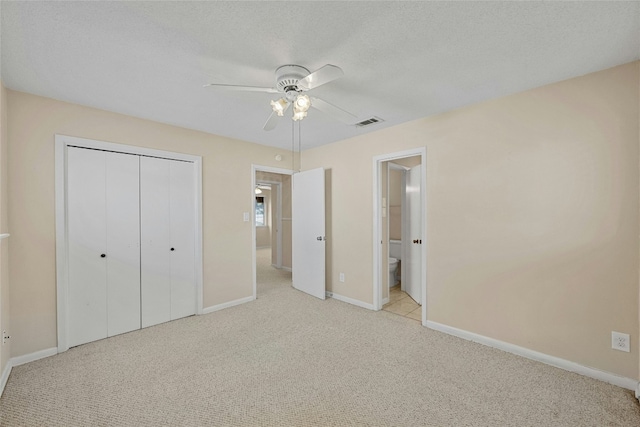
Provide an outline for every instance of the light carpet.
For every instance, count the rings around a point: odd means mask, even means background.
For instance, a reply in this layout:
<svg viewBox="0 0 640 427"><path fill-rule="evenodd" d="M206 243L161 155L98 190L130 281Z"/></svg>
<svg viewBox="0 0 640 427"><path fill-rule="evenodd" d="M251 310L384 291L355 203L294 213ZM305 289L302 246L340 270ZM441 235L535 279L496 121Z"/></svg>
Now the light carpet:
<svg viewBox="0 0 640 427"><path fill-rule="evenodd" d="M290 286L290 273L274 270L269 265L266 253L260 250L258 300L206 315L187 318L73 348L64 353L14 368L0 402L0 425L40 426L434 426L640 426L640 406L631 391L424 328L415 321L387 312L374 312L331 299L322 301L295 290Z"/></svg>

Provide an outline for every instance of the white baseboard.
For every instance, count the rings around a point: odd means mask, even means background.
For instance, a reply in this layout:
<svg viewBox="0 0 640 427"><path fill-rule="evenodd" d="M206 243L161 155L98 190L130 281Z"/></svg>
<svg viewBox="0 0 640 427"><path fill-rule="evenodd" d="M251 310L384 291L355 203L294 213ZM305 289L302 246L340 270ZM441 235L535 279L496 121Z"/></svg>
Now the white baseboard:
<svg viewBox="0 0 640 427"><path fill-rule="evenodd" d="M390 299L388 296L387 298L383 298L382 300L382 304L383 306L388 303L389 303Z"/></svg>
<svg viewBox="0 0 640 427"><path fill-rule="evenodd" d="M427 321L425 326L431 329L481 344L514 354L565 370L612 384L630 390L636 390L636 398L640 392L640 386L637 380L620 376L612 373L581 365L577 363L542 353L512 344L477 334L464 330L431 321Z"/></svg>
<svg viewBox="0 0 640 427"><path fill-rule="evenodd" d="M7 361L7 362L0 378L0 395L1 397L4 390L10 374L11 372L12 367L11 360Z"/></svg>
<svg viewBox="0 0 640 427"><path fill-rule="evenodd" d="M640 402L640 383L638 383L638 385L635 391L635 396Z"/></svg>
<svg viewBox="0 0 640 427"><path fill-rule="evenodd" d="M18 366L41 359L52 356L58 354L58 350L57 347L41 350L36 352L16 357L9 359L4 369L0 378L0 397L3 392L9 377L12 368Z"/></svg>
<svg viewBox="0 0 640 427"><path fill-rule="evenodd" d="M371 310L375 310L373 305L368 303L363 302L359 300L354 299L327 291L326 294L327 297L335 299L344 302L360 307Z"/></svg>
<svg viewBox="0 0 640 427"><path fill-rule="evenodd" d="M256 300L254 296L250 296L243 298L224 303L209 307L203 309L201 314L207 314L227 308Z"/></svg>
<svg viewBox="0 0 640 427"><path fill-rule="evenodd" d="M58 354L58 350L57 347L53 347L46 349L42 350L32 353L21 356L11 358L12 367L18 366L27 363Z"/></svg>
<svg viewBox="0 0 640 427"><path fill-rule="evenodd" d="M289 267L281 266L279 267L275 264L271 264L272 267L277 269L279 270L283 270L288 272L292 272L292 269Z"/></svg>

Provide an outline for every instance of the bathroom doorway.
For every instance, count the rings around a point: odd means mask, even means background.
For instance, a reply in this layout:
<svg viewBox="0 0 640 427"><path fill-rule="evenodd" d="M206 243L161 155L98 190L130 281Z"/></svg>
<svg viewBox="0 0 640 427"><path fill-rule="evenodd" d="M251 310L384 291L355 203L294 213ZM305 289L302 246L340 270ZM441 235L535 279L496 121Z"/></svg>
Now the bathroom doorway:
<svg viewBox="0 0 640 427"><path fill-rule="evenodd" d="M374 306L376 310L380 309L411 318L426 324L426 205L425 200L426 176L426 149L417 149L374 158L374 180L376 187L374 194Z"/></svg>
<svg viewBox="0 0 640 427"><path fill-rule="evenodd" d="M252 180L252 196L253 200L252 215L253 237L254 297L284 284L290 285L291 281L292 254L291 213L291 170L254 166Z"/></svg>

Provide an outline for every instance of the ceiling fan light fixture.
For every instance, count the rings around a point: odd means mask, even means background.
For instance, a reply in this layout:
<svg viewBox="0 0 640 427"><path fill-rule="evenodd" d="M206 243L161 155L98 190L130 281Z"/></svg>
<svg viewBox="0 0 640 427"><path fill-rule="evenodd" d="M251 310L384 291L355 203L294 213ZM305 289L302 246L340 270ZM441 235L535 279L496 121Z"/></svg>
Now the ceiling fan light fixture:
<svg viewBox="0 0 640 427"><path fill-rule="evenodd" d="M296 97L294 104L294 110L296 113L301 112L305 112L309 109L311 105L311 101L308 95L301 94Z"/></svg>
<svg viewBox="0 0 640 427"><path fill-rule="evenodd" d="M284 114L284 112L289 104L284 98L281 98L276 101L272 100L271 100L270 104L271 104L273 110L278 116L282 117Z"/></svg>
<svg viewBox="0 0 640 427"><path fill-rule="evenodd" d="M307 116L307 112L305 111L295 111L292 117L293 122L294 121L298 121L303 119Z"/></svg>

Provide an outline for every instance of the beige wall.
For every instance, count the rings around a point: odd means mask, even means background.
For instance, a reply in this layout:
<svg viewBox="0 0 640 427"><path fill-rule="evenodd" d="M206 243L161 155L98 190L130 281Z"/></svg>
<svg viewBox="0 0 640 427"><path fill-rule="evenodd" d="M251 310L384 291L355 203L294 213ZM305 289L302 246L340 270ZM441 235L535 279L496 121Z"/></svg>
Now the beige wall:
<svg viewBox="0 0 640 427"><path fill-rule="evenodd" d="M252 222L243 222L243 212L251 212L254 194L251 190L251 163L275 167L279 166L273 157L281 151L272 148L62 102L9 90L7 94L8 119L9 191L9 212L11 231L11 294L12 356L18 356L56 346L56 286L54 210L54 134L61 134L203 156L203 206L204 308L252 295Z"/></svg>
<svg viewBox="0 0 640 427"><path fill-rule="evenodd" d="M7 123L7 91L0 81L0 234L9 233L8 208L8 158L7 154L8 150ZM9 239L2 239L0 242L0 334L5 330L10 336L13 330L10 327L10 298L9 275ZM0 375L4 370L6 365L11 356L11 339L6 344L2 345L0 353ZM0 344L2 339L0 335Z"/></svg>
<svg viewBox="0 0 640 427"><path fill-rule="evenodd" d="M402 171L397 169L392 169L390 168L388 173L389 175L389 192L388 201L389 239L394 240L402 240L402 212L401 208L402 178Z"/></svg>
<svg viewBox="0 0 640 427"><path fill-rule="evenodd" d="M270 190L263 189L261 194L256 194L257 197L261 196L264 198L266 219L267 219L267 226L256 226L256 248L269 247L271 246L272 213L271 192Z"/></svg>
<svg viewBox="0 0 640 427"><path fill-rule="evenodd" d="M336 293L369 303L373 300L372 275L372 160L374 156L423 146L427 146L427 276L428 320L459 328L630 378L638 379L639 295L638 272L639 156L639 61L440 115L430 117L303 152L304 169L323 167L331 169L331 207L332 229L328 256L334 268L327 285ZM631 353L611 350L611 330L631 334ZM347 280L341 284L336 276L339 271L345 272Z"/></svg>

